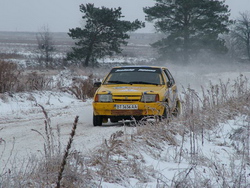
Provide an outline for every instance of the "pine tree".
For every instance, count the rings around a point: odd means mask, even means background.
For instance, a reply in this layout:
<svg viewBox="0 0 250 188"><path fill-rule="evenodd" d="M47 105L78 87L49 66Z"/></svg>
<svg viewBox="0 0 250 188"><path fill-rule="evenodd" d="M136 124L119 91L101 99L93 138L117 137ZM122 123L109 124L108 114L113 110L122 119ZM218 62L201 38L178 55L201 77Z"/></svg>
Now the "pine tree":
<svg viewBox="0 0 250 188"><path fill-rule="evenodd" d="M191 56L198 53L201 50L212 51L218 53L224 53L228 51L225 45L225 41L218 36L221 34L226 33L230 30L226 27L232 22L229 19L229 13L228 6L224 4L226 1L210 0L156 0L156 4L152 7L145 7L144 11L146 14L146 20L154 22L156 30L165 34L164 38L152 44L153 47L158 49L159 54L163 57L167 57L173 59L181 58L180 60L188 63Z"/></svg>
<svg viewBox="0 0 250 188"><path fill-rule="evenodd" d="M126 39L129 39L127 32L134 31L140 28L144 27L144 23L140 21L136 20L132 22L123 20L120 19L123 18L120 7L116 8L110 8L102 7L100 8L94 7L94 4L89 4L83 5L83 3L80 7L80 11L84 14L82 18L86 23L83 29L78 27L74 29L70 29L68 35L77 41L75 43L76 47L72 47L73 51L67 54L69 60L81 62L83 66L89 66L90 64L95 65L98 58L101 58L107 55L112 55L116 53L121 53L121 45L127 45Z"/></svg>

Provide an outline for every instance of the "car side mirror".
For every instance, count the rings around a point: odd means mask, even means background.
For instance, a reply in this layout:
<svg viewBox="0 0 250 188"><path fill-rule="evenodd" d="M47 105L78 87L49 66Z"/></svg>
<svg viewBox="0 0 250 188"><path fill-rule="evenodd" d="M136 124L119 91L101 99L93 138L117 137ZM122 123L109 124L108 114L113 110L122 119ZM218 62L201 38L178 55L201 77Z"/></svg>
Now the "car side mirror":
<svg viewBox="0 0 250 188"><path fill-rule="evenodd" d="M100 87L101 86L101 82L95 82L94 85L94 87Z"/></svg>

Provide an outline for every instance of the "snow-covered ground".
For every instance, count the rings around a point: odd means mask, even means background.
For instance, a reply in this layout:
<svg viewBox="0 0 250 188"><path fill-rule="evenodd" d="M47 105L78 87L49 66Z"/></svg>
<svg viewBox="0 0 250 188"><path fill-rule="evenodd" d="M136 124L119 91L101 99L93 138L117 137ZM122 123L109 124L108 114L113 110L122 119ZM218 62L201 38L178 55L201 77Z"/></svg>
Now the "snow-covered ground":
<svg viewBox="0 0 250 188"><path fill-rule="evenodd" d="M247 165L242 163L243 157L237 156L234 148L233 145L237 145L237 141L234 141L231 137L235 130L239 130L242 126L250 126L246 122L247 117L238 117L233 120L229 120L225 123L220 123L216 129L211 131L207 131L204 134L204 143L201 137L197 138L196 143L197 153L192 160L189 152L191 147L189 138L187 136L185 139L182 150L182 154L178 147L167 145L164 150L161 151L157 150L158 159L156 159L147 153L142 152L143 158L145 161L146 167L152 169L154 176L149 182L143 183L134 178L130 178L129 182L123 186L117 184L104 182L101 185L105 188L124 188L128 187L133 188L139 188L144 187L148 188L167 187L190 187L194 188L199 187L209 187L214 188L223 187L242 187L246 188L250 187L250 169L249 164ZM182 138L178 138L180 141L177 143L181 145ZM179 161L180 153L183 158ZM239 180L242 175L242 181Z"/></svg>
<svg viewBox="0 0 250 188"><path fill-rule="evenodd" d="M135 132L136 127L130 126L125 126L121 123L114 124L110 123L105 124L101 127L94 127L92 124L92 99L82 101L67 93L55 91L35 91L30 93L2 94L0 96L0 174L12 166L14 159L16 163L23 164L23 160L29 158L33 155L41 155L43 152L45 139L41 136L45 134L45 116L42 107L46 110L51 121L51 126L56 135L57 126L59 127L61 143L66 146L68 140L72 125L76 116L80 116L72 149L84 153L92 151L113 133L120 130L128 132ZM231 70L225 69L212 69L208 70L208 67L188 67L184 68L176 65L167 65L170 69L178 85L180 94L183 89L190 87L200 92L200 86L208 87L210 82L217 83L221 80L226 82L229 78L232 81L241 75L250 78L250 70L245 65L241 68L237 66ZM229 139L231 132L243 125L247 122L245 116L240 116L235 119L219 125L217 130L212 130L214 133L208 133L209 137L205 137L205 142L201 145L197 146L202 154L205 156L204 160L223 161L222 164L229 165L232 161L231 157L233 154L232 140ZM203 168L191 165L185 161L181 163L175 162L166 159L175 157L175 151L173 147L166 147L164 151L160 154L166 160L156 160L146 154L144 156L146 166L151 166L166 182L178 177L182 173L184 169L195 169L193 176L206 176L213 172L207 172L207 168ZM135 179L131 179L129 185L124 185L127 187L157 187L158 183L157 178L148 183L142 183ZM102 182L102 187L112 188L119 187L124 187L113 183ZM212 179L210 180L215 187L219 180ZM183 151L187 150L190 146L187 142L184 146ZM250 180L249 165L245 170ZM234 160L237 164L240 160L235 156ZM237 174L233 169L231 173ZM199 171L199 175L195 174ZM207 164L208 166L213 164Z"/></svg>
<svg viewBox="0 0 250 188"><path fill-rule="evenodd" d="M30 156L34 154L38 155L43 151L44 143L43 137L36 132L37 131L44 134L45 126L44 119L45 121L45 116L41 107L42 106L48 114L51 121L51 125L52 129L56 130L58 125L60 129L60 138L66 146L72 126L72 125L76 116L79 116L79 120L76 133L73 144L75 149L85 152L100 144L104 138L108 138L113 132L122 129L122 126L111 126L107 125L103 127L93 127L92 122L92 112L91 99L84 101L78 100L72 95L60 92L33 92L31 93L24 93L14 94L3 99L0 99L0 107L1 111L0 124L1 150L1 168L8 160L12 161L13 159L18 160Z"/></svg>

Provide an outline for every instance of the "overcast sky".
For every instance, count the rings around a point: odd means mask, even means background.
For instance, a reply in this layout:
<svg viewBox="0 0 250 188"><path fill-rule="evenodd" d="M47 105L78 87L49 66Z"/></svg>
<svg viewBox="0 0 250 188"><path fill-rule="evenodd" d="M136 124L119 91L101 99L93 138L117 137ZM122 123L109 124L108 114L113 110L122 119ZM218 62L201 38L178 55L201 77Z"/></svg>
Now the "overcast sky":
<svg viewBox="0 0 250 188"><path fill-rule="evenodd" d="M0 0L0 31L26 31L37 32L44 26L48 26L50 31L55 32L68 32L69 28L74 28L80 26L81 20L81 13L79 10L79 4L93 3L97 6L114 7L116 8L120 6L122 8L122 12L126 20L132 21L138 19L141 21L145 21L145 15L143 12L142 8L148 6L150 7L154 5L155 1L153 0ZM226 4L228 4L231 10L232 18L236 18L239 12L250 11L250 0L226 0ZM146 28L139 32L154 32L153 26L146 23Z"/></svg>

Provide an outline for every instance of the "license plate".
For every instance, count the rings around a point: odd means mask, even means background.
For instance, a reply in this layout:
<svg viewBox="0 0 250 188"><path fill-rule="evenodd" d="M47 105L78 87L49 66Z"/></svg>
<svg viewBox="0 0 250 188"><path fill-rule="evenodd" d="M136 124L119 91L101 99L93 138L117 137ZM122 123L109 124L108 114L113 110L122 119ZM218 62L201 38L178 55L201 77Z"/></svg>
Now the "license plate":
<svg viewBox="0 0 250 188"><path fill-rule="evenodd" d="M121 110L125 110L138 109L138 105L134 104L117 104L116 103L115 108Z"/></svg>

